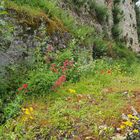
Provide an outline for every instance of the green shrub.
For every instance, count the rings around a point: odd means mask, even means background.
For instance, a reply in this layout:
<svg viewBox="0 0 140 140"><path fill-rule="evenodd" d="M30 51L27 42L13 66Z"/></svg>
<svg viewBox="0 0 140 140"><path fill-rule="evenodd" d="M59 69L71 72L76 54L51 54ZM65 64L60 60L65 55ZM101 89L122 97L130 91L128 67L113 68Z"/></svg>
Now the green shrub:
<svg viewBox="0 0 140 140"><path fill-rule="evenodd" d="M107 7L100 5L96 5L95 9L96 15L97 18L100 23L104 23L102 22L106 21L107 15L108 17L108 12Z"/></svg>
<svg viewBox="0 0 140 140"><path fill-rule="evenodd" d="M66 49L68 50L65 50L61 52L58 53L56 57L56 61L58 64L62 64L65 60L73 60L73 53L71 49Z"/></svg>
<svg viewBox="0 0 140 140"><path fill-rule="evenodd" d="M3 110L4 116L4 117L6 120L16 116L19 114L20 110L23 100L22 95L17 95L14 100L13 100L5 106Z"/></svg>
<svg viewBox="0 0 140 140"><path fill-rule="evenodd" d="M99 22L100 23L104 23L105 22L107 17L108 17L108 11L106 6L97 4L95 1L89 1L89 4L91 12L95 12L96 13L96 17Z"/></svg>
<svg viewBox="0 0 140 140"><path fill-rule="evenodd" d="M95 59L103 57L101 56L106 56L107 55L108 45L105 41L99 38L100 39L96 39L93 46L93 58Z"/></svg>
<svg viewBox="0 0 140 140"><path fill-rule="evenodd" d="M123 17L123 13L120 9L119 6L115 6L112 11L113 12L113 16L114 24L118 24L122 19Z"/></svg>
<svg viewBox="0 0 140 140"><path fill-rule="evenodd" d="M116 40L120 40L121 31L119 27L119 24L115 24L112 28L112 34L114 39Z"/></svg>
<svg viewBox="0 0 140 140"><path fill-rule="evenodd" d="M34 70L36 71L32 71L29 73L28 80L29 78L28 82L30 89L33 95L40 95L49 93L55 82L58 78L58 75L47 69L43 68L39 68L39 69Z"/></svg>
<svg viewBox="0 0 140 140"><path fill-rule="evenodd" d="M119 59L125 59L127 62L128 63L130 64L137 61L137 59L135 53L127 48L126 45L125 45L122 43L116 43L118 44L114 45L114 48L113 48L116 54Z"/></svg>

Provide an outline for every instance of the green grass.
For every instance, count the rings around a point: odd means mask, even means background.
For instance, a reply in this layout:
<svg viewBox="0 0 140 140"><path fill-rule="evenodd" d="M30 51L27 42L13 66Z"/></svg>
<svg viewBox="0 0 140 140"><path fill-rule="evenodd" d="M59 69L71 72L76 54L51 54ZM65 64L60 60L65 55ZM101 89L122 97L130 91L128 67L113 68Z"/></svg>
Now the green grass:
<svg viewBox="0 0 140 140"><path fill-rule="evenodd" d="M25 122L21 120L23 113L15 118L11 119L5 124L1 127L1 133L0 138L2 139L7 138L12 139L12 137L18 138L20 137L25 139L26 138L34 139L35 137L39 137L43 139L53 139L62 138L69 139L74 132L74 137L80 136L84 138L88 137L99 138L102 140L106 140L114 134L114 128L119 127L121 119L121 114L125 112L125 107L129 105L135 105L135 99L130 97L134 94L133 91L140 90L139 87L140 83L139 64L132 65L132 69L135 69L133 74L124 71L120 65L123 65L118 63L111 65L107 62L104 61L103 65L101 65L103 62L99 60L96 72L91 72L86 76L86 78L84 74L80 81L76 83L67 83L55 92L51 92L48 96L42 95L37 97L33 96L27 96L24 102L23 107L34 107L33 115L33 120L27 119L29 120ZM100 127L106 125L107 125L108 129L103 131L106 135L99 135L100 131ZM77 93L70 93L68 89L74 89ZM129 99L127 95L123 94L126 91L128 91L130 98ZM111 68L111 74L106 71ZM91 68L95 69L94 65L93 63ZM104 73L100 72L103 68ZM131 99L131 104L129 103Z"/></svg>
<svg viewBox="0 0 140 140"><path fill-rule="evenodd" d="M84 139L91 137L95 139L107 140L115 134L114 131L116 127L119 127L122 113L126 113L126 107L132 105L138 108L140 105L135 103L134 92L138 90L139 92L140 82L140 67L138 63L136 63L134 54L128 50L123 48L124 46L120 44L112 43L111 46L116 51L119 56L114 58L122 58L122 60L114 60L111 58L107 59L103 58L98 60L95 60L89 64L78 68L80 69L82 77L79 81L75 83L67 82L56 91L52 92L48 92L48 87L50 88L52 83L47 86L46 85L52 76L49 77L47 69L43 71L46 76L42 75L42 69L45 68L44 63L39 74L39 69L34 69L35 73L31 70L32 75L28 75L28 79L32 80L30 85L34 89L39 88L33 93L28 94L23 98L24 102L20 108L21 103L14 103L17 101L11 103L6 113L9 114L9 110L11 111L7 121L2 125L0 127L0 139L2 140L9 139L7 140L24 139L48 139L52 140L61 139L72 139L80 137ZM47 14L48 18L54 23L54 19L60 19L56 21L62 21L64 25L70 33L72 33L75 38L70 45L75 47L77 42L82 44L86 43L89 45L93 43L91 40L94 29L85 25L78 25L74 18L69 15L61 9L52 1L45 1L43 0L38 3L38 1L14 0L14 2L8 2L7 7L12 6L22 14L36 18L43 14L43 16ZM106 53L111 42L109 41L98 39L95 37L94 41L100 53ZM58 55L58 58L62 64L66 58L67 60L71 55L68 50L67 54ZM29 114L25 114L22 108L26 109L32 107L33 109L32 115L33 119L31 119ZM75 90L77 93L70 93L69 89ZM38 77L35 79L37 75L41 76L40 81ZM128 94L124 94L127 90ZM14 116L13 119L9 117ZM107 129L104 128L106 124ZM126 62L123 58L127 59ZM133 63L135 65L129 65ZM51 82L54 82L53 78ZM41 80L44 78L45 81ZM18 107L16 110L15 106ZM39 68L37 64L35 65Z"/></svg>

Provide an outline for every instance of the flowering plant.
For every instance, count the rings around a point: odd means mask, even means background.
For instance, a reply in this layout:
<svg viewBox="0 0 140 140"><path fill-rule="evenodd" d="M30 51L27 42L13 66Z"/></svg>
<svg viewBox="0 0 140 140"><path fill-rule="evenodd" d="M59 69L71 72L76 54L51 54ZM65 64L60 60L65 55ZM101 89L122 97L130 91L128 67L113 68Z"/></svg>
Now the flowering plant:
<svg viewBox="0 0 140 140"><path fill-rule="evenodd" d="M132 107L133 112L134 112L133 114L123 115L123 117L125 121L123 121L120 127L121 131L124 131L126 134L126 139L130 140L134 140L135 139L140 138L140 117L136 110Z"/></svg>

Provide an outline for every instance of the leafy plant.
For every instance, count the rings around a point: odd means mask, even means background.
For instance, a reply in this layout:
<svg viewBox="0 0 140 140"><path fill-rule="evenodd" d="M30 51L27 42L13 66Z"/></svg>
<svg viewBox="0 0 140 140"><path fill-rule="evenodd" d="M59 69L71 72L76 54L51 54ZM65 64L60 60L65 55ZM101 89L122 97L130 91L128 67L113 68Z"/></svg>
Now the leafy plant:
<svg viewBox="0 0 140 140"><path fill-rule="evenodd" d="M115 24L112 28L112 34L115 39L119 41L120 39L121 31L119 27L119 24Z"/></svg>
<svg viewBox="0 0 140 140"><path fill-rule="evenodd" d="M3 109L4 117L6 120L16 116L19 114L22 103L23 100L22 95L20 95L16 96L16 98L14 100L7 104L7 106Z"/></svg>
<svg viewBox="0 0 140 140"><path fill-rule="evenodd" d="M31 88L31 92L35 95L45 94L50 92L54 84L58 77L58 75L47 69L43 68L39 68L39 69L34 70L36 71L31 71L29 74L28 79L29 79L28 83L30 88Z"/></svg>
<svg viewBox="0 0 140 140"><path fill-rule="evenodd" d="M108 15L107 7L102 6L98 5L96 5L95 10L97 18L100 23L104 23L102 22L106 21L106 19Z"/></svg>

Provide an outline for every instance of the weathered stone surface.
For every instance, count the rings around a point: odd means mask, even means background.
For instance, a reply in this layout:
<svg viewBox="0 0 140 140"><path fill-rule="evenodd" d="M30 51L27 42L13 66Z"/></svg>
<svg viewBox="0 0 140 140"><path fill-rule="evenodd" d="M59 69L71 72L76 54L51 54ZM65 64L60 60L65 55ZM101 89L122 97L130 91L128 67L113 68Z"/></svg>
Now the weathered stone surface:
<svg viewBox="0 0 140 140"><path fill-rule="evenodd" d="M79 9L80 11L81 12L75 11L75 10L71 8L71 9L68 8L66 3L63 2L59 4L65 9L69 9L70 13L81 23L85 23L91 26L93 26L98 34L103 34L103 33L107 35L109 39L112 39L112 28L114 24L113 21L113 13L112 11L114 7L114 1L112 0L95 0L95 2L99 5L107 7L108 13L108 20L102 24L97 21L98 16L97 18L95 12L96 11L90 11L89 8L88 2ZM140 52L140 45L138 41L137 23L136 18L135 4L133 0L121 0L119 6L120 10L124 11L123 12L123 18L119 24L119 29L122 31L120 37L121 35L122 41L123 39L126 43L127 47L132 49L132 50L136 52Z"/></svg>
<svg viewBox="0 0 140 140"><path fill-rule="evenodd" d="M46 28L46 27L43 23L36 29L35 29L31 27L24 27L24 26L19 24L16 18L13 18L6 15L7 16L2 17L1 19L4 21L9 23L10 22L12 27L14 28L11 36L12 40L8 43L8 46L2 45L5 47L2 49L0 49L0 67L4 67L10 65L8 64L13 64L19 60L24 59L24 58L29 56L33 50L33 49L37 47L41 47L44 54L49 43L50 44L53 46L58 46L54 49L62 49L66 48L66 45L70 38L71 38L70 34L66 33L61 34L63 33L56 32L50 35L48 35ZM14 13L9 13L12 14L16 14Z"/></svg>
<svg viewBox="0 0 140 140"><path fill-rule="evenodd" d="M133 51L138 52L140 52L140 46L138 40L137 25L136 19L135 4L136 3L132 2L132 0L125 0L123 4L122 2L120 5L121 10L122 9L124 15L123 19L120 24L120 28L122 29L122 36L126 38L127 42L127 46L133 49Z"/></svg>

